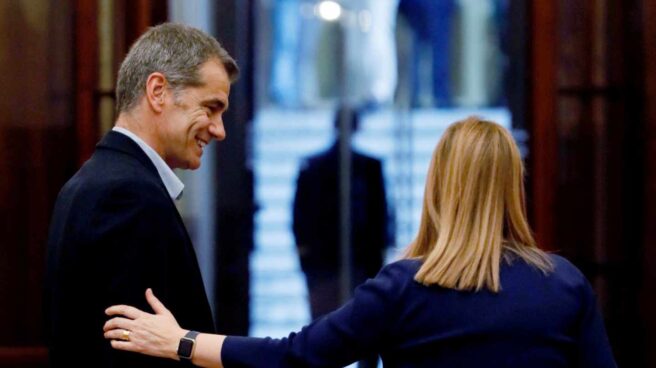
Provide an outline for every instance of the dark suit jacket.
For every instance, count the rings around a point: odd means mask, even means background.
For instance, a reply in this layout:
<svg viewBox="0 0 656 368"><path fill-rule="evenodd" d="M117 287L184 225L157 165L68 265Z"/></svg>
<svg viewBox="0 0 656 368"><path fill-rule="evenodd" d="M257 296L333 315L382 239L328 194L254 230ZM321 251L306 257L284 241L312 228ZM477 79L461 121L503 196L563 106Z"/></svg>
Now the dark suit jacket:
<svg viewBox="0 0 656 368"><path fill-rule="evenodd" d="M299 250L302 269L309 277L325 275L333 279L339 269L340 250L339 241L340 228L339 202L339 157L338 142L329 149L307 159L302 164L298 177L293 212L293 229L297 245L301 246ZM383 176L380 160L352 151L351 202L351 242L353 265L353 274L358 284L367 278L375 276L382 266L384 250L388 243L388 216Z"/></svg>
<svg viewBox="0 0 656 368"><path fill-rule="evenodd" d="M128 304L152 312L145 299L144 292L149 287L172 312L183 327L201 331L214 331L214 325L193 247L180 216L153 164L137 144L123 134L110 131L97 146L94 154L65 185L58 196L54 210L48 242L46 293L46 308L51 359L51 365L58 367L80 365L98 367L154 367L177 366L176 362L112 350L108 340L103 339L104 309L115 304Z"/></svg>
<svg viewBox="0 0 656 368"><path fill-rule="evenodd" d="M404 260L386 266L376 277L358 288L353 299L340 309L321 318L285 339L271 339L227 337L222 348L222 361L225 367L342 367L374 352L380 352L385 368L455 367L464 368L548 368L571 367L607 368L616 367L592 288L583 275L563 257L552 256L556 270L547 276L519 259L502 265L500 273L502 290L496 294L486 291L472 292L424 286L413 280L421 264L419 260Z"/></svg>

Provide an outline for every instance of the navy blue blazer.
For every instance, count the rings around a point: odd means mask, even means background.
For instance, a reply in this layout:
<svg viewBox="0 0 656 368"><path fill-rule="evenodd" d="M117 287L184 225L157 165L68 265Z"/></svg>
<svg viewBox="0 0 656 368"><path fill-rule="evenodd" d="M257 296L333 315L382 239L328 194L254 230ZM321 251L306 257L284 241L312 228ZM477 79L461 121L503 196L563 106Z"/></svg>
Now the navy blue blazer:
<svg viewBox="0 0 656 368"><path fill-rule="evenodd" d="M420 260L403 260L386 266L378 275L358 288L353 299L341 308L315 321L300 331L282 339L234 337L228 337L223 344L222 360L225 367L342 367L374 352L380 353L385 367L519 367L523 368L590 367L616 367L592 288L578 269L563 258L552 255L556 270L547 276L519 259L502 266L500 273L502 289L497 295L485 290L477 292L458 291L435 286L427 288L412 279L420 266Z"/></svg>
<svg viewBox="0 0 656 368"><path fill-rule="evenodd" d="M161 367L180 366L177 362L147 357L112 349L108 340L103 339L103 326L107 319L103 311L111 305L126 304L150 311L144 295L146 288L151 287L155 293L174 314L181 324L195 330L214 331L214 325L194 250L180 216L153 164L138 145L127 136L113 131L105 136L97 146L93 155L65 185L59 194L54 209L48 242L46 293L46 315L51 365L55 367L80 365L98 367Z"/></svg>

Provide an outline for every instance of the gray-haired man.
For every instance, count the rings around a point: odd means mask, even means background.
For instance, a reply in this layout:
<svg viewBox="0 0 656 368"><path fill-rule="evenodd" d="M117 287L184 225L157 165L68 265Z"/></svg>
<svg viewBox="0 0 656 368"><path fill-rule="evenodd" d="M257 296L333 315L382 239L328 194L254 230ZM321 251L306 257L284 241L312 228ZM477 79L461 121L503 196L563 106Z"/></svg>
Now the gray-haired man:
<svg viewBox="0 0 656 368"><path fill-rule="evenodd" d="M117 83L117 111L119 115L113 130L102 139L93 155L61 190L54 209L48 245L47 293L48 331L52 366L70 366L78 362L84 366L105 367L157 367L177 364L113 350L103 337L104 309L113 304L132 304L147 309L143 292L150 287L190 329L209 331L215 329L192 244L173 202L182 194L183 185L173 172L173 168L197 169L205 146L214 140L225 139L222 115L227 108L230 86L239 73L236 63L214 38L196 29L176 24L164 24L150 29L132 47L121 66ZM129 339L129 331L125 331L123 338Z"/></svg>

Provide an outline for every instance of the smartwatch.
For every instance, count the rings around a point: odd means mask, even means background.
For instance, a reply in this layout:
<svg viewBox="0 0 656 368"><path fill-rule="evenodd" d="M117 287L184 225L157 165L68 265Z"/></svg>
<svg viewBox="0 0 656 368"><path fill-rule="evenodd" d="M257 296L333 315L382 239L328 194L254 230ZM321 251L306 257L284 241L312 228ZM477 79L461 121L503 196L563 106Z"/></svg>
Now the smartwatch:
<svg viewBox="0 0 656 368"><path fill-rule="evenodd" d="M178 355L181 360L191 360L195 346L196 338L199 334L199 332L193 331L189 331L185 336L181 338L179 344L177 352Z"/></svg>

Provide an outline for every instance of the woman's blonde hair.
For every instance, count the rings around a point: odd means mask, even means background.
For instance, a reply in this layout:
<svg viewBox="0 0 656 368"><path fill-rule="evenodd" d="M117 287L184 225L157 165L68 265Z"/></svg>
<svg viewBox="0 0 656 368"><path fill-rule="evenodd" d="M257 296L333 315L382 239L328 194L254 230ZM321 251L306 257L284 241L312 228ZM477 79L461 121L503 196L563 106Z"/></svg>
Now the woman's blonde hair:
<svg viewBox="0 0 656 368"><path fill-rule="evenodd" d="M537 248L526 218L525 197L523 182L524 170L519 151L510 133L498 124L475 117L471 117L453 124L447 129L434 151L427 178L419 233L406 252L406 258L422 258L423 264L415 276L415 280L426 285L435 285L458 290L480 290L484 287L494 292L500 291L500 264L502 257L509 257L514 254L546 274L554 268L548 255Z"/></svg>

